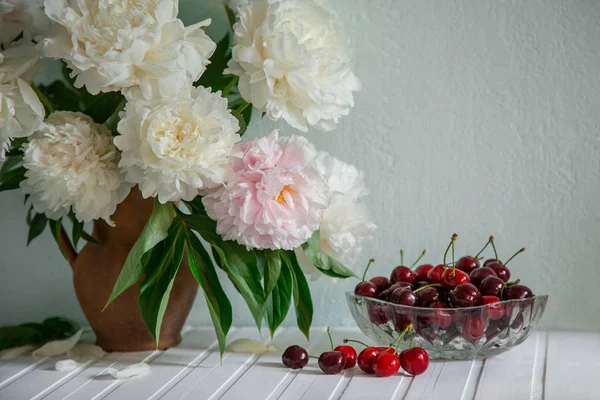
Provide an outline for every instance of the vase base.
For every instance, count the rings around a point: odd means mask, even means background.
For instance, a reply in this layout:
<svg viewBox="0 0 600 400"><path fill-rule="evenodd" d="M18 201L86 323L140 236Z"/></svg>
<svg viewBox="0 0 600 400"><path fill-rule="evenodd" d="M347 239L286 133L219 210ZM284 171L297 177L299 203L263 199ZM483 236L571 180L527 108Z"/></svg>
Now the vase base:
<svg viewBox="0 0 600 400"><path fill-rule="evenodd" d="M165 350L169 348L178 346L182 340L181 335L176 336L178 337L160 339L158 346L155 340L122 341L115 342L114 340L103 340L100 338L96 341L96 345L102 348L106 352L137 352L144 351Z"/></svg>

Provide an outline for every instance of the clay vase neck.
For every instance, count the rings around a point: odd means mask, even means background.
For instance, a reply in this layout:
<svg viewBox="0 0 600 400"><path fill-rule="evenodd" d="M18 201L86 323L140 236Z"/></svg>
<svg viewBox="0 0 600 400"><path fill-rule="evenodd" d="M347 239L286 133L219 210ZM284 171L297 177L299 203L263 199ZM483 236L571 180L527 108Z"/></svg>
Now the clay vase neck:
<svg viewBox="0 0 600 400"><path fill-rule="evenodd" d="M109 226L104 220L95 221L92 235L99 243L88 242L77 255L72 248L72 255L68 249L70 244L65 242L67 236L62 234L63 246L72 267L75 290L82 309L97 337L97 343L106 351L138 351L168 348L177 345L181 340L181 330L190 311L197 292L198 286L190 271L185 257L178 271L164 318L158 345L144 324L137 301L140 291L139 282L127 290L103 311L105 305L129 252L141 233L153 209L153 199L143 199L138 189L134 188L129 195L118 207L112 218L116 227Z"/></svg>

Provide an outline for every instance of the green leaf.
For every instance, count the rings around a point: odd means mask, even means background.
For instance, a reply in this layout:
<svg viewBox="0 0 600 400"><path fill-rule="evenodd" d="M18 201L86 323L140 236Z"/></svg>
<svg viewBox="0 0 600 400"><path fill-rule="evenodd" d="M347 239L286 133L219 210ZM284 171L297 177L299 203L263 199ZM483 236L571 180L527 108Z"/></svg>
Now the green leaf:
<svg viewBox="0 0 600 400"><path fill-rule="evenodd" d="M19 154L19 155L10 156L6 157L6 158L0 169L0 180L2 179L2 175L3 175L14 169L15 169L20 166L21 166L23 159L23 155Z"/></svg>
<svg viewBox="0 0 600 400"><path fill-rule="evenodd" d="M339 262L325 253L320 248L320 232L317 230L307 242L302 247L306 256L314 265L318 269L323 273L328 276L336 278L340 278L357 277L354 273Z"/></svg>
<svg viewBox="0 0 600 400"><path fill-rule="evenodd" d="M185 221L189 226L200 234L203 239L211 245L215 261L220 268L225 271L237 290L245 300L258 328L260 329L266 298L261 282L262 278L258 265L258 259L255 253L232 241L224 241L216 232L216 222L204 215L183 215Z"/></svg>
<svg viewBox="0 0 600 400"><path fill-rule="evenodd" d="M8 190L12 190L20 188L20 184L25 178L25 174L26 170L24 166L22 166L15 169L9 171L0 175L0 192Z"/></svg>
<svg viewBox="0 0 600 400"><path fill-rule="evenodd" d="M48 220L48 223L51 230L52 235L54 239L57 244L60 251L62 255L66 258L66 255L60 243L61 234L62 226L62 219L57 219L59 220Z"/></svg>
<svg viewBox="0 0 600 400"><path fill-rule="evenodd" d="M184 202L188 207L191 213L194 214L199 214L205 216L207 216L207 214L204 206L202 202L202 197L200 196L195 197L192 201L188 201Z"/></svg>
<svg viewBox="0 0 600 400"><path fill-rule="evenodd" d="M196 86L202 86L211 88L213 92L224 89L231 80L231 76L222 74L231 58L230 45L230 35L228 32L217 44L216 48L213 54L210 58L210 63L199 79L193 84Z"/></svg>
<svg viewBox="0 0 600 400"><path fill-rule="evenodd" d="M266 266L264 274L264 286L265 296L269 296L269 295L278 284L279 277L282 270L282 263L280 253L277 249L276 251L270 250L264 250L263 253L266 259Z"/></svg>
<svg viewBox="0 0 600 400"><path fill-rule="evenodd" d="M183 228L179 223L175 228L170 231L166 239L157 246L152 249L150 257L145 258L146 262L144 268L146 275L140 286L140 293L138 302L142 316L146 325L156 340L157 346L159 342L162 322L168 304L171 291L184 254L185 244L185 237L183 234Z"/></svg>
<svg viewBox="0 0 600 400"><path fill-rule="evenodd" d="M313 305L310 290L304 274L298 263L294 252L290 251L281 252L283 261L290 267L293 274L293 279L294 283L293 288L293 293L298 327L304 334L308 341L309 337L310 327L312 323L313 311Z"/></svg>
<svg viewBox="0 0 600 400"><path fill-rule="evenodd" d="M233 9L227 6L225 6L226 11L230 25L233 26L235 23L237 19L237 17Z"/></svg>
<svg viewBox="0 0 600 400"><path fill-rule="evenodd" d="M63 317L52 317L44 320L42 324L52 335L47 339L53 340L62 339L70 337L74 335L80 329L79 325L75 322L67 318Z"/></svg>
<svg viewBox="0 0 600 400"><path fill-rule="evenodd" d="M91 236L91 235L84 231L82 231L81 234L81 238L89 242L95 243L96 244L100 243L100 242Z"/></svg>
<svg viewBox="0 0 600 400"><path fill-rule="evenodd" d="M232 324L232 307L230 302L220 283L217 273L208 253L200 241L191 230L186 230L189 265L192 273L203 290L219 344L221 356L225 350L226 344L226 337Z"/></svg>
<svg viewBox="0 0 600 400"><path fill-rule="evenodd" d="M77 220L74 220L72 224L72 239L74 247L77 248L80 239L84 228L84 223Z"/></svg>
<svg viewBox="0 0 600 400"><path fill-rule="evenodd" d="M12 326L0 327L0 350L15 347L27 345L40 345L49 341L63 339L73 336L79 329L78 324L64 317L53 317L45 320L41 323L26 323L16 326Z"/></svg>
<svg viewBox="0 0 600 400"><path fill-rule="evenodd" d="M174 217L175 213L172 203L162 204L156 199L153 211L140 236L132 248L127 258L120 274L105 307L105 308L121 294L131 286L140 280L145 271L141 261L143 255L169 236L168 231Z"/></svg>
<svg viewBox="0 0 600 400"><path fill-rule="evenodd" d="M293 273L287 262L282 262L281 271L276 286L274 287L267 300L266 307L267 320L271 336L272 338L276 330L285 319L289 310L291 302L294 284Z"/></svg>
<svg viewBox="0 0 600 400"><path fill-rule="evenodd" d="M94 101L85 109L84 113L92 118L97 123L102 124L113 115L120 105L124 97L120 92L109 92L107 93L102 93L95 97Z"/></svg>
<svg viewBox="0 0 600 400"><path fill-rule="evenodd" d="M28 235L27 244L28 245L36 238L43 233L46 227L48 220L45 214L35 214L31 221L29 225L29 231Z"/></svg>
<svg viewBox="0 0 600 400"><path fill-rule="evenodd" d="M32 344L40 344L44 342L44 335L37 329L27 326L9 326L7 327L0 327L0 350Z"/></svg>

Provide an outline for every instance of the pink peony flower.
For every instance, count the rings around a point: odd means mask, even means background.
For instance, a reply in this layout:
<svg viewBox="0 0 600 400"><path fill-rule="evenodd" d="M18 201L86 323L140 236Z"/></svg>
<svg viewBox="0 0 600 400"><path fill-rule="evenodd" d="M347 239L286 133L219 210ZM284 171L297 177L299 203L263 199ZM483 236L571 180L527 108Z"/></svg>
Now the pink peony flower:
<svg viewBox="0 0 600 400"><path fill-rule="evenodd" d="M239 146L241 156L235 157L233 162L234 176L223 186L211 192L202 199L208 215L217 222L217 232L226 240L234 240L249 247L260 249L280 249L291 250L305 243L319 227L319 223L328 204L328 188L326 182L320 173L313 165L313 161L317 154L316 149L303 137L294 136L278 139L278 130L274 130L267 136Z"/></svg>

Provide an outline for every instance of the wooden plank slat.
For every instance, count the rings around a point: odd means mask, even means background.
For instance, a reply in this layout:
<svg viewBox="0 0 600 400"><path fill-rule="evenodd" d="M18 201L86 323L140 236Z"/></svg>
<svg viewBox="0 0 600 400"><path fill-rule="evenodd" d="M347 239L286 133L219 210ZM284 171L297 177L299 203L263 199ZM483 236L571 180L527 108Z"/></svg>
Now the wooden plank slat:
<svg viewBox="0 0 600 400"><path fill-rule="evenodd" d="M160 398L165 400L174 399L208 399L221 394L228 389L256 358L256 356L248 354L238 354L225 352L222 359L219 354L218 349L215 349L184 377L179 381L167 392ZM240 338L248 338L267 342L269 339L262 339L257 329L253 328L242 328L234 332L228 336L228 342L230 343Z"/></svg>
<svg viewBox="0 0 600 400"><path fill-rule="evenodd" d="M0 390L29 372L38 367L46 361L46 359L37 359L30 355L25 355L20 357L9 360L4 360L0 361Z"/></svg>
<svg viewBox="0 0 600 400"><path fill-rule="evenodd" d="M548 340L548 348L544 399L549 400L575 399L580 400L600 400L600 387L598 383L598 371L600 371L600 335L596 333L550 332Z"/></svg>
<svg viewBox="0 0 600 400"><path fill-rule="evenodd" d="M180 346L166 350L150 362L150 373L146 375L127 380L104 399L111 400L125 399L132 400L144 400L158 397L166 392L197 364L200 359L216 348L217 344L214 329L204 328L191 331L186 334Z"/></svg>

